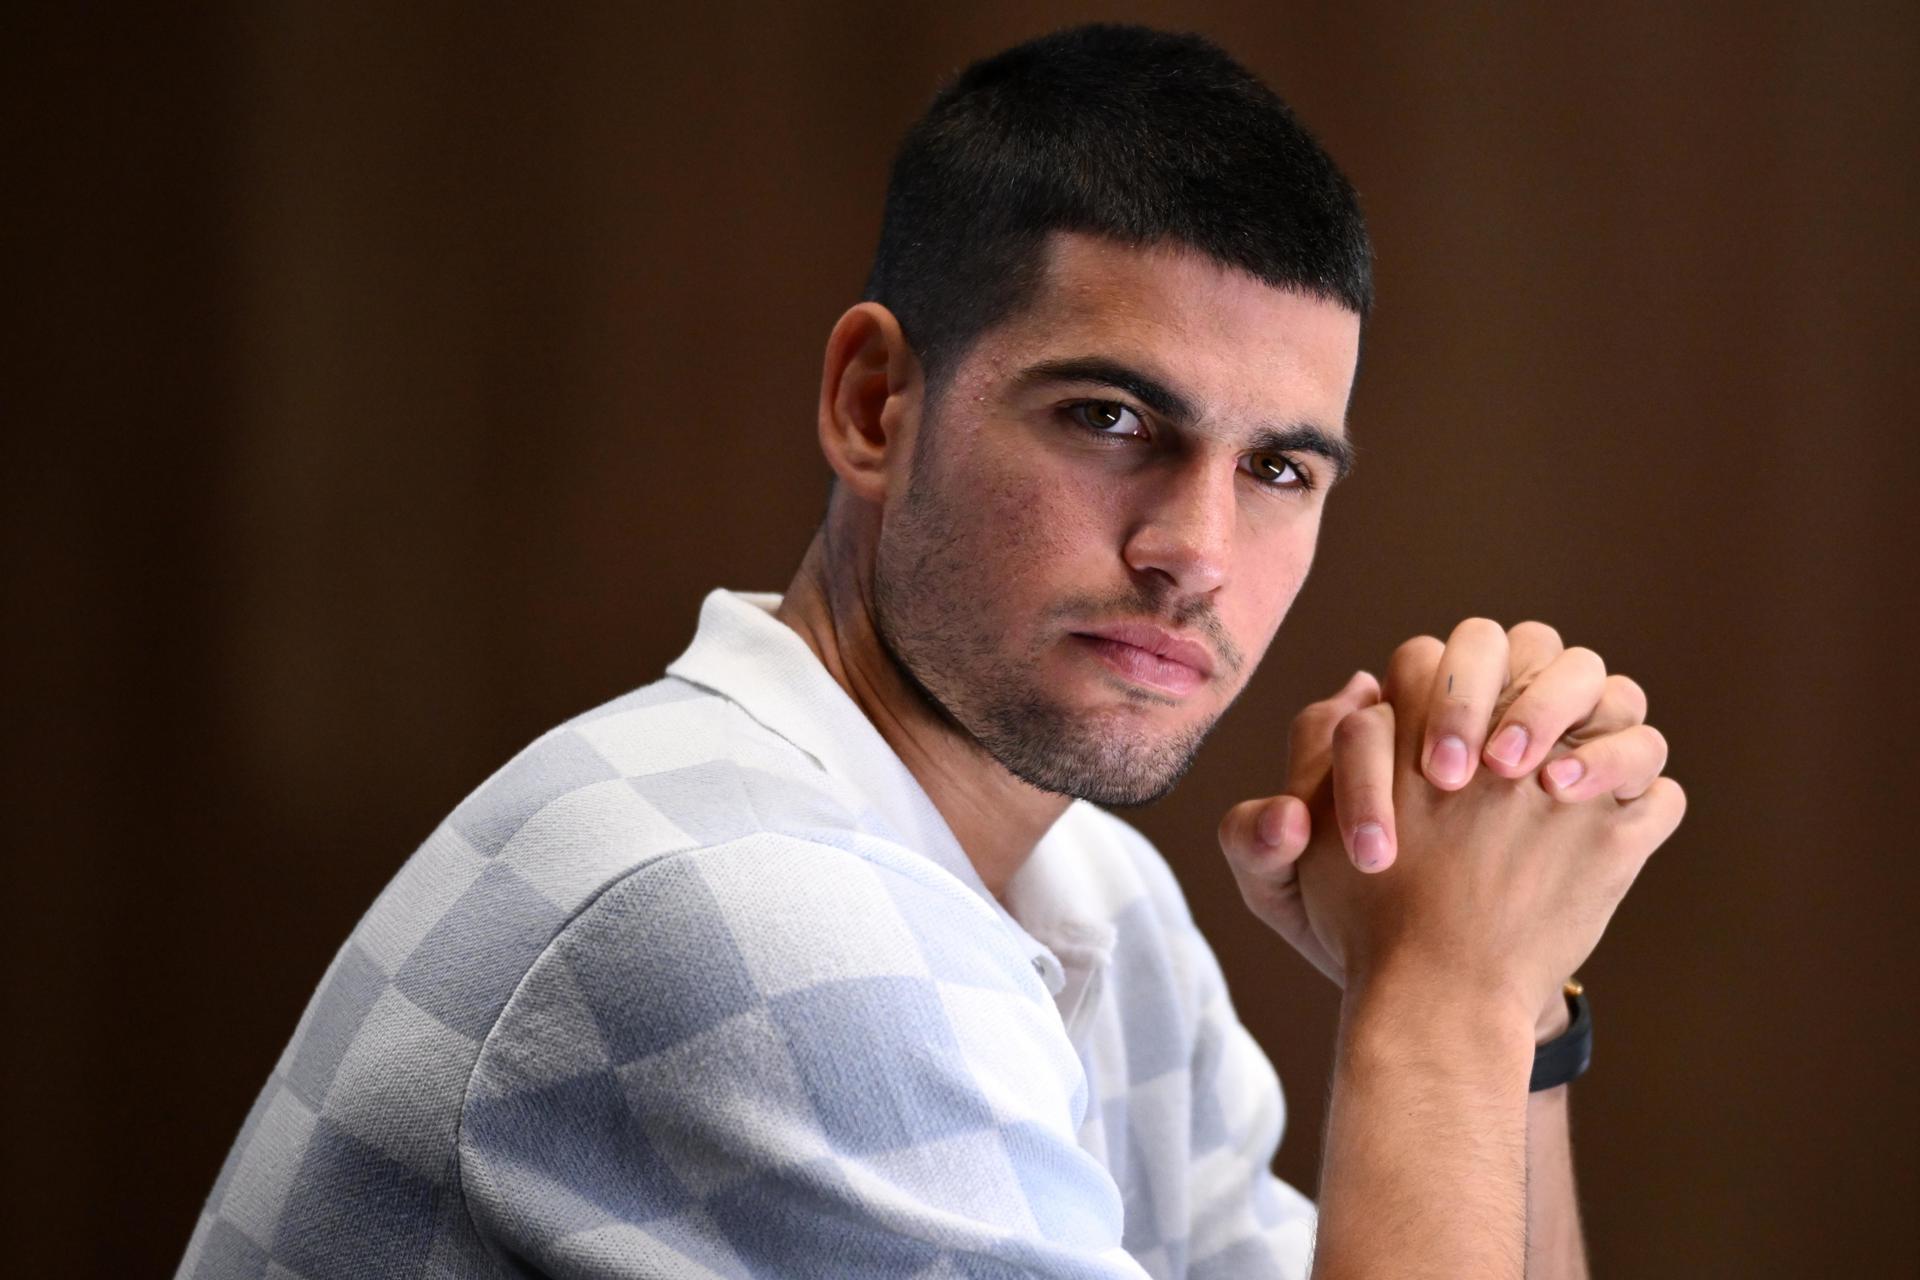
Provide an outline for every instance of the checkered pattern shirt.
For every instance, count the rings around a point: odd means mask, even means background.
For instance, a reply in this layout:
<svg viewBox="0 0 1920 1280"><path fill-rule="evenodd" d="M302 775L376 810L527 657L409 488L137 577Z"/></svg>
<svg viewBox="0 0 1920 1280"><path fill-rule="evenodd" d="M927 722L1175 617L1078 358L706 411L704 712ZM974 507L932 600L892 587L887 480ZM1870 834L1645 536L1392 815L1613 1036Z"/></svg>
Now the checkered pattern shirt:
<svg viewBox="0 0 1920 1280"><path fill-rule="evenodd" d="M180 1277L1075 1277L1300 1277L1308 1267L1314 1206L1269 1172L1284 1116L1274 1071L1234 1014L1218 967L1160 854L1118 817L1074 801L996 900L914 778L798 635L770 615L778 596L714 590L703 603L696 638L663 678L542 735L459 805L396 875L337 954L234 1144L189 1244Z"/></svg>

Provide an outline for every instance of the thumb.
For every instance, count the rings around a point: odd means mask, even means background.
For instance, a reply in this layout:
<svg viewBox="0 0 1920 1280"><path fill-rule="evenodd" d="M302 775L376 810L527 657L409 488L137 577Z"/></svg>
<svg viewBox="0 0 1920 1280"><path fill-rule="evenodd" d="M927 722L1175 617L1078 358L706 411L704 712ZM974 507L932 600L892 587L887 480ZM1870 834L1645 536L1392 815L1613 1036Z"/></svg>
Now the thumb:
<svg viewBox="0 0 1920 1280"><path fill-rule="evenodd" d="M1292 865L1306 849L1311 835L1311 820L1307 805L1298 798L1285 794L1243 801L1229 809L1219 826L1218 839L1236 875L1267 879L1291 879Z"/></svg>

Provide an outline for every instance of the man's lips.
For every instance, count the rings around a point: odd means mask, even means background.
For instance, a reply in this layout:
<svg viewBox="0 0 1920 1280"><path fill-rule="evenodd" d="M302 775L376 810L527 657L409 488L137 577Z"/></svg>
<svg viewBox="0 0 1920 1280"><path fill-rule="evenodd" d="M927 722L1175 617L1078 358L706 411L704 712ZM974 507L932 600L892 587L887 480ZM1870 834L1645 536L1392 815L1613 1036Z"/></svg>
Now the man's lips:
<svg viewBox="0 0 1920 1280"><path fill-rule="evenodd" d="M1200 644L1145 623L1119 623L1089 629L1075 634L1093 643L1103 659L1130 677L1180 693L1190 691L1210 676L1213 669L1212 654Z"/></svg>

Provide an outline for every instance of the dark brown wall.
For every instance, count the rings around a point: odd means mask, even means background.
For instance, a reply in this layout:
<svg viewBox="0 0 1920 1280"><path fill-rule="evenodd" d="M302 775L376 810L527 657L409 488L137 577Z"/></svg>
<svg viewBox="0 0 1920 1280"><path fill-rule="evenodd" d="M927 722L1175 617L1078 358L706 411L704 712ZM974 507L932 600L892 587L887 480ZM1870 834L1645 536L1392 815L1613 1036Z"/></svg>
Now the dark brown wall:
<svg viewBox="0 0 1920 1280"><path fill-rule="evenodd" d="M401 859L463 793L537 730L657 673L684 645L707 587L781 588L818 516L825 483L810 416L824 333L861 287L891 146L939 78L972 57L1067 20L1103 14L1182 22L1217 36L1288 95L1356 180L1373 221L1381 296L1352 422L1365 460L1333 505L1316 573L1259 676L1175 797L1137 819L1174 862L1292 1104L1280 1172L1312 1190L1335 992L1242 912L1210 833L1227 804L1276 787L1287 717L1404 638L1473 615L1547 619L1643 681L1692 801L1688 822L1645 872L1586 972L1598 1018L1597 1066L1576 1089L1576 1142L1594 1260L1612 1276L1912 1274L1916 1262L1911 935L1916 877L1911 605L1918 9L1781 4L1469 18L1442 4L1089 6L754 3L659 15L623 5L505 18L470 7L315 6L150 20L65 8L7 21L5 536L5 1205L19 1273L127 1275L170 1268L233 1134L332 950Z"/></svg>

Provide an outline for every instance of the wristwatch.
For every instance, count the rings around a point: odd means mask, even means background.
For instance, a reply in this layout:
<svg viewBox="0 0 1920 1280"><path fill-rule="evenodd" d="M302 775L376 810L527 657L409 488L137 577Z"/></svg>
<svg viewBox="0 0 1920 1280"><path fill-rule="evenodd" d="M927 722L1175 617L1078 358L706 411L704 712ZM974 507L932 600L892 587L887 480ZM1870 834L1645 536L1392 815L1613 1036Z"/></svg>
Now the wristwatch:
<svg viewBox="0 0 1920 1280"><path fill-rule="evenodd" d="M1590 1064L1592 1049L1592 1032L1590 1012L1583 985L1576 979L1569 979L1562 988L1571 1016L1570 1026L1556 1038L1537 1046L1529 1086L1530 1092L1537 1092L1568 1083L1583 1074Z"/></svg>

